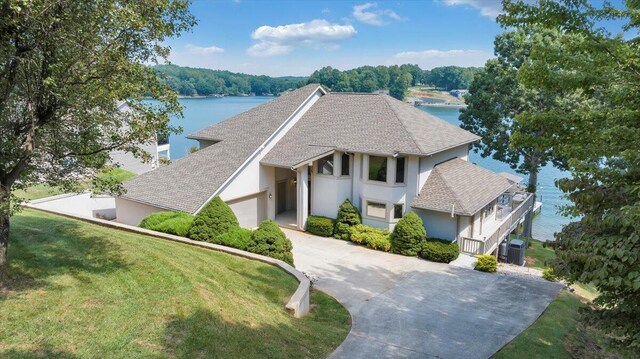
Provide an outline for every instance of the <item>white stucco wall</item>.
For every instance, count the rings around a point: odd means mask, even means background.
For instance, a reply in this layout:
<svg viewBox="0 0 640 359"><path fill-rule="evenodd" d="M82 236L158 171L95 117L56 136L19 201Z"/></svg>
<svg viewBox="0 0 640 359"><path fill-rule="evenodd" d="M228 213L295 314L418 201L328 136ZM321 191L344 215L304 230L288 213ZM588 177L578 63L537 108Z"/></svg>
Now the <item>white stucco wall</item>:
<svg viewBox="0 0 640 359"><path fill-rule="evenodd" d="M152 213L162 211L166 211L166 209L155 207L121 198L115 197L116 217L116 222L137 226L145 217Z"/></svg>
<svg viewBox="0 0 640 359"><path fill-rule="evenodd" d="M449 214L447 213L417 209L413 210L419 215L422 220L426 230L428 237L432 237L444 239L452 241L457 237L457 219Z"/></svg>
<svg viewBox="0 0 640 359"><path fill-rule="evenodd" d="M32 201L34 207L52 211L59 211L90 218L98 218L110 220L116 217L115 202L114 197L104 196L95 196L88 192L59 195Z"/></svg>

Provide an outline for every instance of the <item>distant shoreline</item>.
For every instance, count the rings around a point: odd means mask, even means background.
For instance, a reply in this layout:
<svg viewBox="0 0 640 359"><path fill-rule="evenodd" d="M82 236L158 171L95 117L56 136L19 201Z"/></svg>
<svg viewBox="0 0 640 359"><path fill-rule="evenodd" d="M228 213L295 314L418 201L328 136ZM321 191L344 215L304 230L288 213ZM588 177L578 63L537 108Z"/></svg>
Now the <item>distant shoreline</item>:
<svg viewBox="0 0 640 359"><path fill-rule="evenodd" d="M434 103L428 104L424 103L419 105L421 107L441 107L460 108L465 108L468 106L465 104L454 104L438 103Z"/></svg>

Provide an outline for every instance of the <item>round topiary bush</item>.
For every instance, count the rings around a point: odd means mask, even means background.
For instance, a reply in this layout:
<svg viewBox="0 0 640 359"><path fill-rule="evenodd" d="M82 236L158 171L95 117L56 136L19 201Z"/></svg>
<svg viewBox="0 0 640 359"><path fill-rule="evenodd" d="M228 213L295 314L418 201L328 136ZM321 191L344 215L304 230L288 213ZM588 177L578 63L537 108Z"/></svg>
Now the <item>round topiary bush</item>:
<svg viewBox="0 0 640 359"><path fill-rule="evenodd" d="M349 240L350 233L349 229L352 227L362 223L361 217L360 213L357 208L353 205L349 199L345 199L343 203L340 205L337 216L336 221L334 233L334 237L340 239Z"/></svg>
<svg viewBox="0 0 640 359"><path fill-rule="evenodd" d="M443 263L449 263L457 258L460 252L458 244L443 239L433 238L428 238L422 245L419 255L422 258L431 261Z"/></svg>
<svg viewBox="0 0 640 359"><path fill-rule="evenodd" d="M181 236L186 236L191 226L194 219L194 216L188 213L175 211L165 211L163 212L156 212L149 215L140 222L139 227L160 232Z"/></svg>
<svg viewBox="0 0 640 359"><path fill-rule="evenodd" d="M488 272L492 273L497 271L497 261L494 255L480 255L478 256L477 257L477 262L474 269L479 271Z"/></svg>
<svg viewBox="0 0 640 359"><path fill-rule="evenodd" d="M239 223L235 215L231 209L220 197L216 196L195 216L193 223L188 233L188 237L195 240L204 241L211 241L215 238L223 234L240 228Z"/></svg>
<svg viewBox="0 0 640 359"><path fill-rule="evenodd" d="M307 231L313 234L325 237L329 237L333 235L335 220L331 218L319 216L309 216L307 223Z"/></svg>
<svg viewBox="0 0 640 359"><path fill-rule="evenodd" d="M267 220L262 222L258 228L252 234L251 239L247 246L247 250L253 253L260 254L284 261L293 266L293 261L292 246L291 242L273 220Z"/></svg>
<svg viewBox="0 0 640 359"><path fill-rule="evenodd" d="M424 228L423 223L419 216L413 212L408 212L405 216L398 221L390 237L391 245L391 251L402 255L413 256L417 255L426 239L426 232Z"/></svg>
<svg viewBox="0 0 640 359"><path fill-rule="evenodd" d="M252 235L253 231L249 229L239 228L223 234L217 237L210 241L211 243L218 244L239 249L246 250L248 245L251 240Z"/></svg>

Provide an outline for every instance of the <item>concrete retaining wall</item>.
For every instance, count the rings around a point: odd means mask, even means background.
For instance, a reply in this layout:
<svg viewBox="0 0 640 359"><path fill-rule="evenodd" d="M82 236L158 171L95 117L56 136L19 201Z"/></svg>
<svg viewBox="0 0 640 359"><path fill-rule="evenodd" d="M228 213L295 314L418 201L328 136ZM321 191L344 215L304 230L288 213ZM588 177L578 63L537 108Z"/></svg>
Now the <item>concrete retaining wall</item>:
<svg viewBox="0 0 640 359"><path fill-rule="evenodd" d="M248 252L229 247L198 241L191 240L186 238L154 231L116 222L81 216L71 213L37 207L28 203L23 205L24 207L55 214L95 224L163 239L226 253L262 262L279 267L297 279L299 286L286 305L286 307L297 319L304 316L309 313L310 281L304 274L285 262L269 257Z"/></svg>

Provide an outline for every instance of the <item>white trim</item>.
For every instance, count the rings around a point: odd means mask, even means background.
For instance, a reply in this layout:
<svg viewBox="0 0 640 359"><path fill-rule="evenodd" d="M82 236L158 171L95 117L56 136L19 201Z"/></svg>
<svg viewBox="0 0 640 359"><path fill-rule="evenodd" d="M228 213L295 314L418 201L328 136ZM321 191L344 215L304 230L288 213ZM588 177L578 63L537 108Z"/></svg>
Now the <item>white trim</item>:
<svg viewBox="0 0 640 359"><path fill-rule="evenodd" d="M259 154L266 146L282 129L286 127L295 116L315 95L320 90L325 95L328 93L319 85L292 113L286 120L282 122L274 132L246 159L233 173L228 179L224 181L212 195L196 210L194 214L199 213L206 205L210 201L224 189L230 182L234 180L239 173Z"/></svg>

